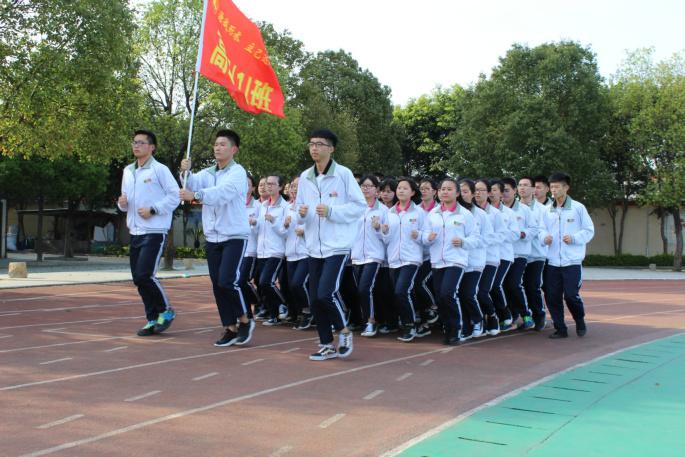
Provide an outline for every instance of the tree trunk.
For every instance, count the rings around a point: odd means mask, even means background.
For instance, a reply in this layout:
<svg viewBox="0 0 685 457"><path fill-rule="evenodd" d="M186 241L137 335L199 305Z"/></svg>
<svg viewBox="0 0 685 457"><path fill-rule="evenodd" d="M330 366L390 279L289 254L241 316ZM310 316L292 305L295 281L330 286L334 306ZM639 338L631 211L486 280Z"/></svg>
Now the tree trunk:
<svg viewBox="0 0 685 457"><path fill-rule="evenodd" d="M164 251L164 263L163 270L173 270L174 252L174 248L173 223L172 221L172 226L168 234L166 244Z"/></svg>
<svg viewBox="0 0 685 457"><path fill-rule="evenodd" d="M664 212L659 216L660 222L660 234L662 242L662 254L667 255L668 253L668 241L666 235L665 229L666 213Z"/></svg>
<svg viewBox="0 0 685 457"><path fill-rule="evenodd" d="M625 199L622 204L622 211L620 223L618 242L618 249L617 254L620 255L622 254L622 247L624 232L625 223L627 212L629 209L629 202Z"/></svg>
<svg viewBox="0 0 685 457"><path fill-rule="evenodd" d="M618 242L616 217L617 219L617 210L615 204L612 204L612 206L608 207L607 210L611 219L612 225L612 230L613 244L614 256L619 254Z"/></svg>
<svg viewBox="0 0 685 457"><path fill-rule="evenodd" d="M34 249L36 253L36 260L42 263L43 259L42 239L43 223L44 197L40 196L38 199L38 211L37 218L38 216L37 227L37 233L35 241Z"/></svg>
<svg viewBox="0 0 685 457"><path fill-rule="evenodd" d="M682 226L680 218L680 210L678 206L670 210L674 220L674 228L676 239L676 244L674 254L673 271L681 271L682 269L683 238L682 233Z"/></svg>
<svg viewBox="0 0 685 457"><path fill-rule="evenodd" d="M71 235L72 219L72 210L73 206L70 200L67 205L67 215L65 219L64 236L64 247L63 256L66 258L73 258L72 239Z"/></svg>

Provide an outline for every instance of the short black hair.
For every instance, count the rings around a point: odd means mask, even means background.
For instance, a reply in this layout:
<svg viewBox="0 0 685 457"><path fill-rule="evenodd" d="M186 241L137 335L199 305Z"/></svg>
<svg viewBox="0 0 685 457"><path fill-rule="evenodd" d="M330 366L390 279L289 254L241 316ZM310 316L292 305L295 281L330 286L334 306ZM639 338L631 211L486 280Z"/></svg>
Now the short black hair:
<svg viewBox="0 0 685 457"><path fill-rule="evenodd" d="M336 147L338 142L338 137L331 131L327 129L318 129L311 132L308 139L317 138L321 138L325 139L329 141L333 147Z"/></svg>
<svg viewBox="0 0 685 457"><path fill-rule="evenodd" d="M142 135L146 135L148 139L148 142L156 147L157 145L156 135L152 132L148 130L140 129L135 131L133 136Z"/></svg>
<svg viewBox="0 0 685 457"><path fill-rule="evenodd" d="M371 182L377 189L379 186L379 180L375 175L371 174L366 174L362 176L361 176L359 180L360 187L366 180L372 181Z"/></svg>
<svg viewBox="0 0 685 457"><path fill-rule="evenodd" d="M498 187L500 192L503 192L504 190L504 184L502 180L497 178L494 178L490 180L490 189L491 191L492 187Z"/></svg>
<svg viewBox="0 0 685 457"><path fill-rule="evenodd" d="M549 181L547 177L543 175L538 175L533 178L534 180L534 184L541 182L547 186L548 188L549 186Z"/></svg>
<svg viewBox="0 0 685 457"><path fill-rule="evenodd" d="M414 191L414 196L410 198L416 205L421 201L420 196L420 192L419 187L416 181L412 177L404 176L397 179L397 185L402 182L407 182L409 185L412 191Z"/></svg>
<svg viewBox="0 0 685 457"><path fill-rule="evenodd" d="M552 174L551 174L549 178L549 183L553 183L564 182L569 186L571 185L571 176L563 172L557 172Z"/></svg>
<svg viewBox="0 0 685 457"><path fill-rule="evenodd" d="M222 129L217 132L216 137L223 137L229 139L236 147L240 147L240 137L235 131L228 129Z"/></svg>
<svg viewBox="0 0 685 457"><path fill-rule="evenodd" d="M535 182L533 177L526 175L518 178L518 180L519 184L522 180L527 180L530 182L531 186L534 186Z"/></svg>
<svg viewBox="0 0 685 457"><path fill-rule="evenodd" d="M436 181L430 177L422 177L424 178L420 179L419 184L420 185L424 183L428 183L431 186L432 190L437 191L438 189L438 187Z"/></svg>
<svg viewBox="0 0 685 457"><path fill-rule="evenodd" d="M516 180L512 177L505 177L501 179L503 185L507 185L508 183L512 189L516 189L517 185L517 184Z"/></svg>

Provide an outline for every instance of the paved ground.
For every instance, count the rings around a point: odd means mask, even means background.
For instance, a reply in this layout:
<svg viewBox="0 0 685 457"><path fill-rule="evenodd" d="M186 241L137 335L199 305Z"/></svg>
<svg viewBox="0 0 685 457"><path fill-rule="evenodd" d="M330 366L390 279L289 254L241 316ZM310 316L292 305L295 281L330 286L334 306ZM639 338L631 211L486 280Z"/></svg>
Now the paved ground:
<svg viewBox="0 0 685 457"><path fill-rule="evenodd" d="M250 347L219 349L211 345L220 332L207 276L164 280L180 316L166 335L150 339L131 336L144 319L139 299L130 282L3 289L0 295L0 401L2 405L0 455L119 456L270 456L295 457L377 456L399 448L407 442L501 396L581 363L629 347L680 333L685 330L685 281L586 281L582 289L587 303L589 330L587 337L555 341L545 338L551 332L510 333L493 338L482 338L456 348L444 348L436 335L407 345L388 337L365 340L357 336L352 358L318 363L307 361L307 354L315 348L315 333L260 326ZM674 422L683 424L682 407L667 410Z"/></svg>

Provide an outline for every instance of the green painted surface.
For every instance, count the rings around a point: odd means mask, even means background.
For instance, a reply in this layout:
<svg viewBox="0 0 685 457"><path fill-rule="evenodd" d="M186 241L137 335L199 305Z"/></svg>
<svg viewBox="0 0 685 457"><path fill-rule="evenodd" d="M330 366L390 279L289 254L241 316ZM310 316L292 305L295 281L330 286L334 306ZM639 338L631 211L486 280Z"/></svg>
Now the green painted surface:
<svg viewBox="0 0 685 457"><path fill-rule="evenodd" d="M400 457L505 457L520 456L543 457L575 457L636 456L685 457L685 352L685 333L674 336L624 351L567 372L509 398L491 407L481 410L456 424L402 452Z"/></svg>

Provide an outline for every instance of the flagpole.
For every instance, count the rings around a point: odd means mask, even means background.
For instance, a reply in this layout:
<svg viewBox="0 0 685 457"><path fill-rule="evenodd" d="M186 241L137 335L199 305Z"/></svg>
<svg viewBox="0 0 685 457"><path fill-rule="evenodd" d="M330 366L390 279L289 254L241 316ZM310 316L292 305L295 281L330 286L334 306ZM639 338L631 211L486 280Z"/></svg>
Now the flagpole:
<svg viewBox="0 0 685 457"><path fill-rule="evenodd" d="M200 68L203 48L203 43L205 26L208 4L208 0L204 0L203 5L203 13L201 26L201 30L198 47L194 79L193 94L191 109L191 114L188 137L187 148L185 159L189 159L191 150L192 140L194 121L196 110ZM183 173L182 180L182 188L186 189L187 178L189 170L188 170Z"/></svg>

